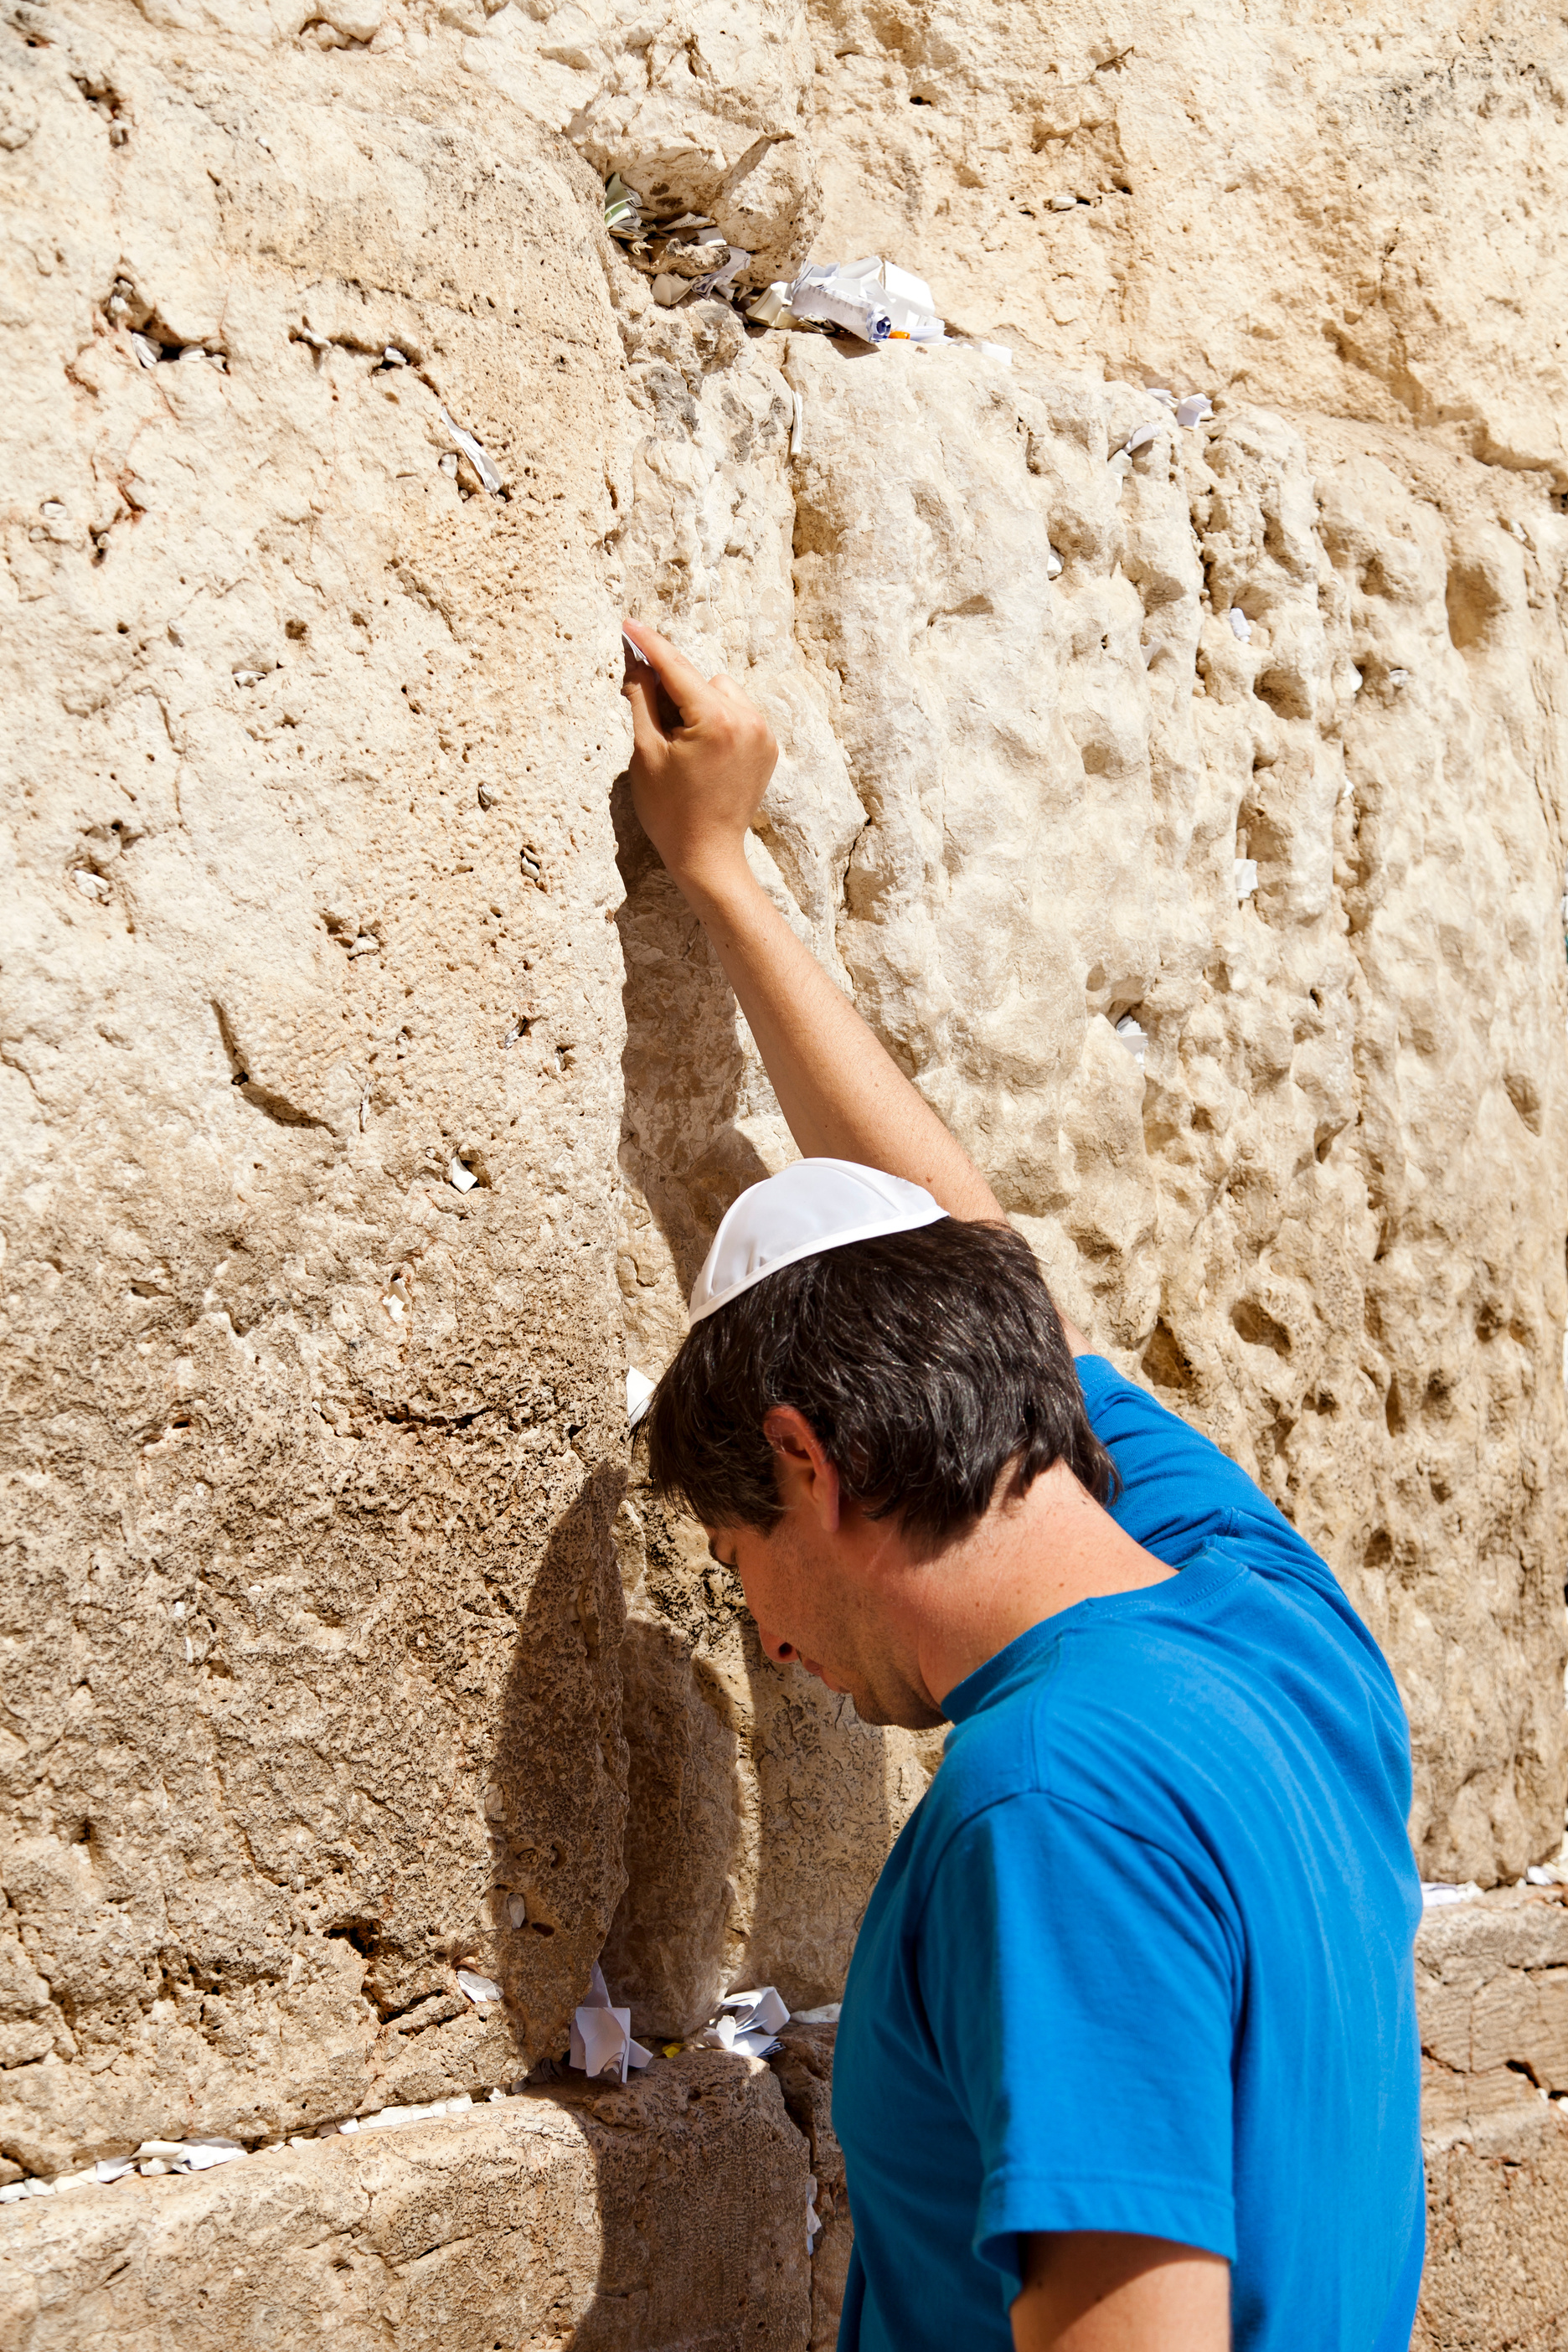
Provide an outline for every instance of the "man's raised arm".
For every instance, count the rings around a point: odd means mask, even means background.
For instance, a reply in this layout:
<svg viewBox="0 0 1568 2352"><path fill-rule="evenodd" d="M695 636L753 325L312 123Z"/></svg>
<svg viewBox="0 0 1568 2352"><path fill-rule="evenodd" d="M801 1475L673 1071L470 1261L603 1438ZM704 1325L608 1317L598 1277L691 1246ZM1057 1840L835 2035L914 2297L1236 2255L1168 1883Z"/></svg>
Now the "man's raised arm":
<svg viewBox="0 0 1568 2352"><path fill-rule="evenodd" d="M1003 1213L985 1180L775 908L747 866L742 843L777 760L777 746L763 717L723 674L707 681L662 635L635 621L627 627L651 667L629 666L626 688L637 741L629 776L637 817L704 929L734 990L795 1139L804 1155L857 1161L920 1183L956 1219L1003 1221Z"/></svg>
<svg viewBox="0 0 1568 2352"><path fill-rule="evenodd" d="M984 1178L774 908L746 866L742 843L777 760L777 747L764 718L726 675L704 681L695 667L658 633L634 621L627 625L650 667L629 665L626 687L637 740L629 777L637 817L709 936L747 1020L793 1136L803 1154L856 1161L921 1184L956 1219L1002 1222L1004 1213ZM1081 1354L1088 1342L1064 1317L1068 1345Z"/></svg>

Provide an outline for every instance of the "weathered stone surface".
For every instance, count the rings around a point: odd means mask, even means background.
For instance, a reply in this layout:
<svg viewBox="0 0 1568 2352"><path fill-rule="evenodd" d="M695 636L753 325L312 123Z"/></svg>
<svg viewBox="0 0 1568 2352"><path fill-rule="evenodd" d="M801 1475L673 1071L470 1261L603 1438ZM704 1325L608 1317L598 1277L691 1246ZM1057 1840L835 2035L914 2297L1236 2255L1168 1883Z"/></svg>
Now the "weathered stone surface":
<svg viewBox="0 0 1568 2352"><path fill-rule="evenodd" d="M823 2227L816 2241L812 2263L811 2352L833 2352L837 2336L853 2236L842 2149L833 2128L831 2116L832 2067L837 2026L794 2022L783 2032L784 2050L773 2063L791 2118L805 2137L816 2187L815 2207Z"/></svg>
<svg viewBox="0 0 1568 2352"><path fill-rule="evenodd" d="M1456 5L1411 13L1376 5L1346 26L1228 0L1201 12L1103 5L1023 14L998 0L956 12L925 0L815 0L824 249L847 256L879 249L925 272L948 319L970 333L1007 336L1050 362L1263 401L1284 408L1368 419L1510 469L1543 468L1563 478L1563 364L1554 329L1568 271L1561 190L1568 163L1568 39L1561 21L1515 4L1479 20Z"/></svg>
<svg viewBox="0 0 1568 2352"><path fill-rule="evenodd" d="M613 614L598 572L622 360L604 284L592 178L516 121L502 161L459 89L433 112L406 68L285 47L269 60L154 30L129 8L35 18L2 37L37 126L5 163L9 236L5 678L6 1786L4 2145L24 2169L49 2171L161 2135L211 2128L267 2137L374 2102L510 2081L561 2036L620 1895L625 1773L616 1665L621 1605L607 1529L618 1497L620 1343L608 1263L619 1020L605 782L625 742ZM504 499L444 472L442 406L479 436L508 483ZM458 1958L504 1980L509 2018L487 2023L452 1988Z"/></svg>
<svg viewBox="0 0 1568 2352"><path fill-rule="evenodd" d="M780 636L769 512L780 457L742 418L764 414L758 347L710 348L691 377L684 493L706 527L683 545L668 486L634 516L627 559L701 659L726 664L765 703L794 751L760 827L757 866L995 1181L1085 1327L1237 1453L1326 1553L1395 1660L1415 1729L1418 1846L1432 1874L1508 1877L1558 1844L1564 1768L1561 1676L1563 987L1557 836L1558 722L1504 684L1549 658L1568 530L1539 491L1409 438L1230 407L1195 434L1170 425L1132 457L1114 454L1157 405L1131 388L1012 369L971 353L854 355L799 335L783 347L804 411L804 453L794 464L795 650ZM625 825L629 1223L622 1270L634 1357L658 1369L679 1331L679 1296L728 1198L792 1149L707 949L637 836ZM1149 1038L1142 1067L1112 1026L1131 1015ZM645 466L666 487L677 467L656 431ZM1251 858L1258 887L1238 898L1236 861Z"/></svg>
<svg viewBox="0 0 1568 2352"><path fill-rule="evenodd" d="M7 1351L0 2172L52 2172L167 2133L270 2138L322 2117L505 2082L552 2052L597 1951L645 2030L689 2031L726 1985L771 1979L799 2006L837 1996L865 1896L931 1761L921 1742L870 1731L762 1661L696 1530L622 1482L621 1352L657 1371L679 1338L682 1297L727 1201L794 1150L721 976L609 780L626 755L614 621L622 596L763 701L786 749L752 850L758 874L979 1158L1094 1336L1238 1454L1327 1553L1390 1651L1413 1710L1423 1866L1489 1883L1555 1849L1563 1822L1564 1079L1562 383L1563 32L1519 11L1318 28L1262 15L1024 17L754 0L406 5L405 0L21 0L0 28L6 854L0 1104ZM1563 1958L1502 1905L1436 1916L1422 1937L1435 2090L1470 2121L1440 2148L1431 2342L1552 2341L1558 2117L1532 2087L1564 2072ZM599 175L616 167L658 204L710 212L759 278L875 246L929 275L955 325L1016 344L1016 366L752 333L716 303L665 312L599 225ZM1114 457L1163 380L1215 394L1214 423ZM546 2313L584 2313L592 2227L574 2201ZM609 2299L627 2325L726 2342L721 2315ZM112 2206L172 2214L293 2155ZM423 2281L510 2242L484 2214ZM503 1981L504 2017L458 1992L460 1960ZM441 408L500 469L492 497ZM817 2256L817 2337L841 2239ZM249 2226L220 2200L213 2244Z"/></svg>
<svg viewBox="0 0 1568 2352"><path fill-rule="evenodd" d="M1554 2347L1568 2341L1568 2110L1560 2096L1568 2065L1559 2007L1568 1978L1568 1907L1556 1896L1512 1889L1486 1899L1428 1912L1417 1944L1417 1987L1425 2053L1423 2113L1429 2192L1427 2255L1416 2352L1484 2352L1508 2345Z"/></svg>
<svg viewBox="0 0 1568 2352"><path fill-rule="evenodd" d="M353 2348L395 2343L403 2352L488 2352L498 2341L527 2352L781 2352L807 2341L806 2150L765 2067L717 2053L688 2053L625 2089L533 2093L473 2110L472 2117L278 2148L191 2179L128 2179L5 2209L0 2216L0 2336L10 2352L162 2352L174 2336L200 2352L333 2342Z"/></svg>
<svg viewBox="0 0 1568 2352"><path fill-rule="evenodd" d="M837 943L862 1005L1034 1237L1071 1312L1243 1460L1326 1554L1394 1657L1413 1717L1419 1777L1414 1832L1432 1875L1512 1875L1557 1843L1564 1769L1562 1661L1563 980L1556 810L1536 780L1560 771L1556 719L1503 685L1548 656L1568 526L1539 495L1520 503L1510 477L1390 437L1233 407L1194 433L1166 423L1134 457L1115 454L1154 404L1129 388L1033 373L960 353L847 361L824 341L793 337L786 364L807 418L796 483L797 634L867 815L846 869ZM1149 1036L1142 1069L1111 1024L1131 1014ZM1258 890L1237 899L1237 859L1257 861Z"/></svg>
<svg viewBox="0 0 1568 2352"><path fill-rule="evenodd" d="M1417 1981L1424 2048L1430 2059L1458 2077L1485 2075L1500 2067L1522 2068L1535 2085L1547 2093L1568 2095L1568 1908L1555 1894L1510 1889L1486 1900L1439 1907L1427 1915L1420 1940Z"/></svg>

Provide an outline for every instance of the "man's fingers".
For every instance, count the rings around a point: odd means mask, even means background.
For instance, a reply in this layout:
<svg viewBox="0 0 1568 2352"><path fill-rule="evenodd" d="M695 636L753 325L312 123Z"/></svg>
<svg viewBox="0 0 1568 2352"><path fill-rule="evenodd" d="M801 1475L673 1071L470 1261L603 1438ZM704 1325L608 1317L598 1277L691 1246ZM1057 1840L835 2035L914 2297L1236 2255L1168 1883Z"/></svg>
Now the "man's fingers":
<svg viewBox="0 0 1568 2352"><path fill-rule="evenodd" d="M642 650L686 725L696 725L710 703L710 690L695 667L658 633L642 623L627 619L624 624L626 633Z"/></svg>
<svg viewBox="0 0 1568 2352"><path fill-rule="evenodd" d="M630 708L636 751L647 771L655 772L668 753L668 739L658 711L658 688L651 673L634 674L624 682L622 691Z"/></svg>

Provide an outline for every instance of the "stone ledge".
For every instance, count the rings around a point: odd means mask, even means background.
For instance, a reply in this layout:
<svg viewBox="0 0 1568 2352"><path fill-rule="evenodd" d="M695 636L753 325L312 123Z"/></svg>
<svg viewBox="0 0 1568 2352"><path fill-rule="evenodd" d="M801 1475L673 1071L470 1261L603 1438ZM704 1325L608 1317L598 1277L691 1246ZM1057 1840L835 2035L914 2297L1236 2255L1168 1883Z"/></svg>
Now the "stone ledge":
<svg viewBox="0 0 1568 2352"><path fill-rule="evenodd" d="M805 2237L807 2149L765 2064L701 2051L662 2063L624 2090L572 2084L474 2109L473 2116L267 2151L199 2176L125 2180L5 2209L0 2222L0 2342L15 2352L163 2352L175 2336L185 2352L303 2352L330 2333L340 2352L802 2352L809 2332L810 2282Z"/></svg>

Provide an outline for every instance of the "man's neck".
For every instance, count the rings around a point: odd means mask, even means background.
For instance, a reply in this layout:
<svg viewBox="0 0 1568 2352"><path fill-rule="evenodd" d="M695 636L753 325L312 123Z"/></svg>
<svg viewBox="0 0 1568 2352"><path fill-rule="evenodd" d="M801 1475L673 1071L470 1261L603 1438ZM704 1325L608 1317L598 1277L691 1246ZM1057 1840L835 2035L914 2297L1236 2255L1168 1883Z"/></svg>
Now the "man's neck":
<svg viewBox="0 0 1568 2352"><path fill-rule="evenodd" d="M966 1534L931 1558L888 1564L884 1591L918 1657L921 1682L939 1707L950 1691L1026 1631L1084 1600L1144 1588L1166 1580L1174 1572L1131 1540L1061 1463L1037 1476L1025 1496L1000 1498Z"/></svg>

